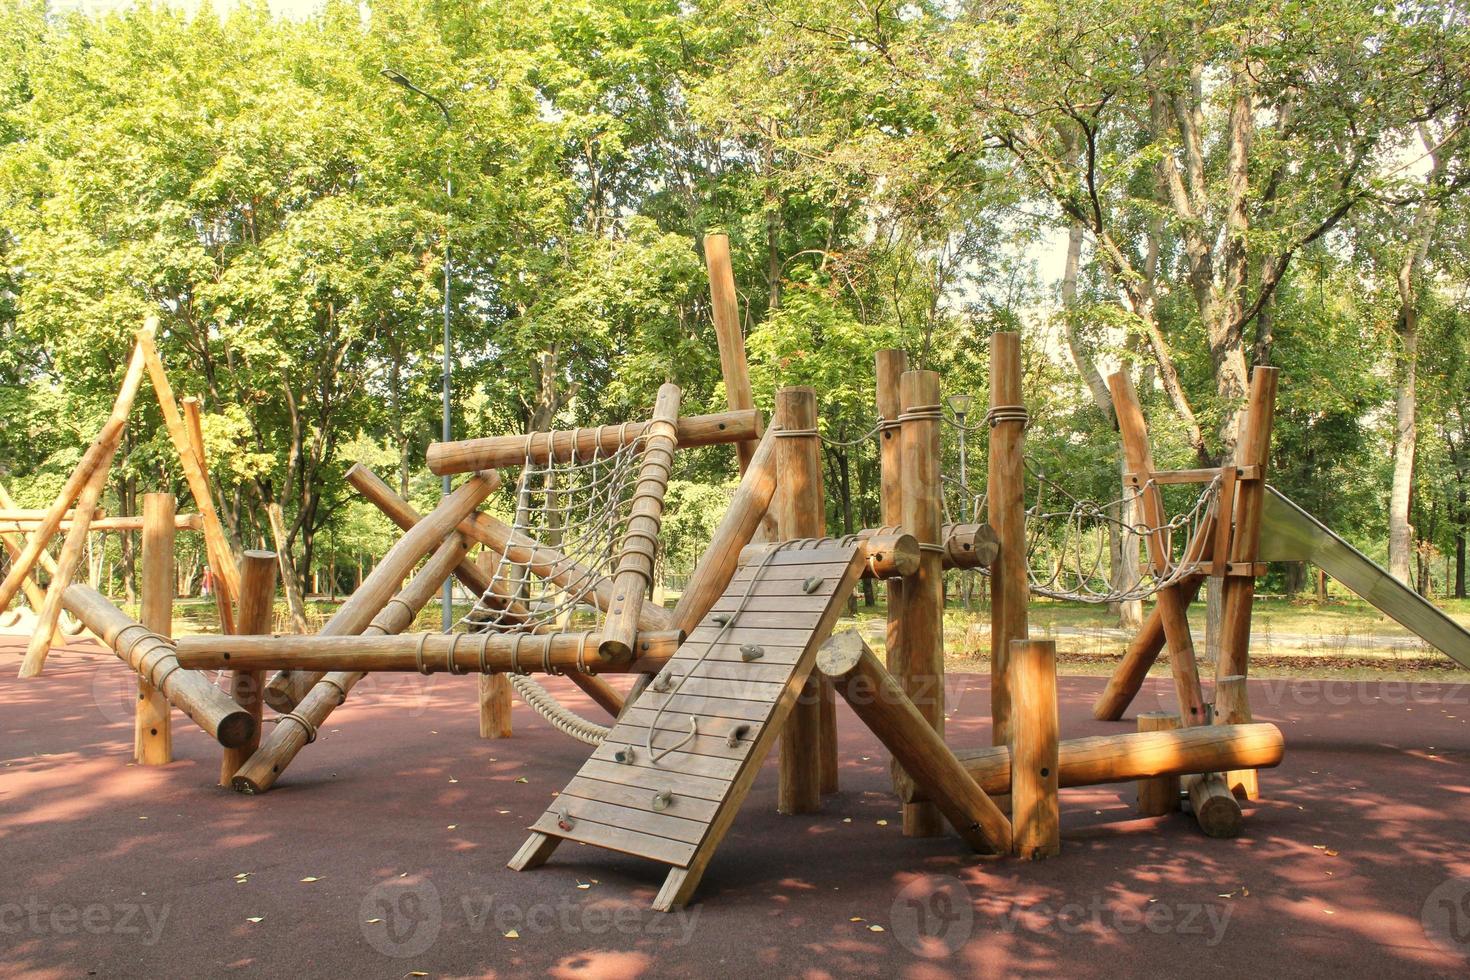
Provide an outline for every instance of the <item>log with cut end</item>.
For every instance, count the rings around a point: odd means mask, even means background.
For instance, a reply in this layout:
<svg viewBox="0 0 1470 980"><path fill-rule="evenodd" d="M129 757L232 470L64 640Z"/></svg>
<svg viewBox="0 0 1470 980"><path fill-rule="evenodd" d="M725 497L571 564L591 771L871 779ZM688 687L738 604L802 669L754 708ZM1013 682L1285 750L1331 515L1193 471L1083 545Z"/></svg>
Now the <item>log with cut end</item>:
<svg viewBox="0 0 1470 980"><path fill-rule="evenodd" d="M1279 764L1284 754L1284 738L1277 726L1267 723L1197 726L1181 730L1111 734L1060 741L1058 761L1059 786L1064 788L1242 768L1272 768ZM1011 752L1006 746L954 751L963 766L988 794L1001 795L1011 792ZM919 789L909 781L898 789L901 800L922 799Z"/></svg>
<svg viewBox="0 0 1470 980"><path fill-rule="evenodd" d="M638 422L592 428L432 443L425 454L429 468L436 476L521 465L591 459L594 453L610 454L642 435L653 422ZM683 449L727 443L747 442L761 437L761 415L755 408L679 418L677 425L677 447Z"/></svg>
<svg viewBox="0 0 1470 980"><path fill-rule="evenodd" d="M170 641L135 622L95 590L75 583L63 592L63 607L83 623L136 672L162 691L165 697L223 746L232 747L245 744L258 730L257 721L203 674L180 667Z"/></svg>
<svg viewBox="0 0 1470 980"><path fill-rule="evenodd" d="M314 673L333 671L451 673L468 673L575 671L584 668L595 673L655 670L671 658L679 645L680 633L668 632L637 634L636 656L616 661L603 659L598 652L599 633L514 634L470 633L385 635L381 633L337 636L313 635L242 636L202 635L181 638L178 643L180 661L192 669L272 670L285 669Z"/></svg>
<svg viewBox="0 0 1470 980"><path fill-rule="evenodd" d="M1201 830L1208 836L1216 838L1232 838L1239 835L1243 822L1243 815L1239 803L1231 792L1222 774L1218 772L1204 774L1184 776L1183 785L1188 794L1192 811Z"/></svg>
<svg viewBox="0 0 1470 980"><path fill-rule="evenodd" d="M817 670L831 679L836 690L889 750L912 780L919 784L960 836L978 852L1003 854L1012 850L1011 826L1007 818L964 767L855 630L833 636L818 653Z"/></svg>

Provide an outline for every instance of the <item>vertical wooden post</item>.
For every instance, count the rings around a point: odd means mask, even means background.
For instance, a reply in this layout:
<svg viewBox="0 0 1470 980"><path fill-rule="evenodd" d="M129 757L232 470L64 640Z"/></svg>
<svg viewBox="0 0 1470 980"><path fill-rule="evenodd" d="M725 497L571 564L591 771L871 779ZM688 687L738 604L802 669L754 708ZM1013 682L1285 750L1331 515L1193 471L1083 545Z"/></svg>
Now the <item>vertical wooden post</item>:
<svg viewBox="0 0 1470 980"><path fill-rule="evenodd" d="M1150 485L1154 467L1147 429L1135 389L1126 372L1117 372L1108 379L1127 464L1140 491L1141 521L1147 525L1158 528L1167 522L1162 496L1156 485ZM1169 652L1182 724L1187 727L1206 723L1204 704L1182 585L1175 583L1156 592L1156 604ZM1163 531L1149 534L1146 543L1151 563L1156 573L1162 574L1171 560L1170 545Z"/></svg>
<svg viewBox="0 0 1470 980"><path fill-rule="evenodd" d="M1012 706L1009 673L1010 643L1015 640L1025 640L1029 637L1028 616L1029 584L1027 573L1024 486L1024 435L1026 424L1023 395L1020 338L1018 333L999 332L992 335L989 449L987 491L989 520L998 537L999 549L992 567L991 676L992 745L1009 745Z"/></svg>
<svg viewBox="0 0 1470 980"><path fill-rule="evenodd" d="M820 508L821 470L818 444L816 395L812 388L803 386L778 389L775 402L777 488L774 503L780 540L823 537L825 517ZM810 813L819 810L823 782L822 701L834 696L830 681L815 675L808 678L781 735L779 754L778 811L788 814Z"/></svg>
<svg viewBox="0 0 1470 980"><path fill-rule="evenodd" d="M1278 373L1276 368L1257 367L1252 374L1250 398L1237 446L1236 466L1253 467L1251 479L1238 479L1235 529L1231 541L1229 561L1248 568L1257 560ZM1227 575L1224 583L1217 680L1235 675L1245 677L1248 673L1249 648L1255 581L1253 575ZM1222 692L1217 688L1216 715L1249 715L1245 684L1230 685Z"/></svg>
<svg viewBox="0 0 1470 980"><path fill-rule="evenodd" d="M651 422L644 434L645 442L620 553L618 568L613 579L613 599L606 616L599 651L604 657L619 658L630 657L645 596L653 577L665 495L677 442L677 425L682 394L677 384L667 383L660 387Z"/></svg>
<svg viewBox="0 0 1470 980"><path fill-rule="evenodd" d="M1249 724L1253 722L1247 694L1244 689L1247 678L1242 675L1231 675L1217 680L1215 690L1215 723L1228 725ZM1230 770L1224 774L1227 786L1238 799L1259 800L1258 770Z"/></svg>
<svg viewBox="0 0 1470 980"><path fill-rule="evenodd" d="M897 421L901 411L900 388L901 376L909 369L906 351L886 348L876 353L875 405L879 421L880 503L880 525L899 528L903 519L901 473L901 424ZM904 655L902 608L903 578L890 578L884 582L887 616L885 642L885 653L888 670L906 691L908 671ZM890 765L895 789L908 780L895 757L890 757Z"/></svg>
<svg viewBox="0 0 1470 980"><path fill-rule="evenodd" d="M1053 640L1013 640L1010 651L1010 676L1012 700L1011 735L1012 779L1011 803L1014 852L1024 859L1039 859L1060 854L1059 807L1059 724L1056 673L1056 648Z"/></svg>
<svg viewBox="0 0 1470 980"><path fill-rule="evenodd" d="M732 410L750 409L754 406L730 252L728 235L712 232L703 238L712 305L712 313L728 407ZM744 474L756 449L756 441L747 441L736 444L739 471Z"/></svg>
<svg viewBox="0 0 1470 980"><path fill-rule="evenodd" d="M1172 775L1137 780L1137 809L1141 816L1158 816L1177 811L1180 807L1181 791L1180 776ZM1170 731L1180 727L1179 716L1166 712L1145 712L1137 715L1138 732Z"/></svg>
<svg viewBox="0 0 1470 980"><path fill-rule="evenodd" d="M940 736L944 735L944 650L943 627L944 599L941 537L943 516L940 465L940 377L935 371L907 371L899 378L902 526L918 540L921 549L918 571L904 582L901 610L904 675L899 679L918 710ZM913 804L903 807L903 827L906 837L936 837L944 832L941 813L933 804Z"/></svg>
<svg viewBox="0 0 1470 980"><path fill-rule="evenodd" d="M273 633L273 618L279 563L275 552L251 550L244 553L241 566L241 590L238 601L236 621L237 633L244 635ZM245 744L223 750L221 766L220 785L231 788L234 775L256 750L260 741L260 723L263 712L263 695L266 676L263 670L246 671L230 671L230 691L235 701L252 715L258 724L252 736Z"/></svg>
<svg viewBox="0 0 1470 980"><path fill-rule="evenodd" d="M510 682L504 674L480 674L477 685L479 706L479 736L486 739L512 738L512 694ZM479 550L475 564L487 579L494 573L498 558L497 553L483 546Z"/></svg>
<svg viewBox="0 0 1470 980"><path fill-rule="evenodd" d="M161 636L170 637L175 589L175 498L169 493L149 493L143 497L143 514L140 623L147 629ZM138 678L138 697L135 708L134 760L141 765L164 765L172 761L171 705L163 693L156 689L141 674Z"/></svg>

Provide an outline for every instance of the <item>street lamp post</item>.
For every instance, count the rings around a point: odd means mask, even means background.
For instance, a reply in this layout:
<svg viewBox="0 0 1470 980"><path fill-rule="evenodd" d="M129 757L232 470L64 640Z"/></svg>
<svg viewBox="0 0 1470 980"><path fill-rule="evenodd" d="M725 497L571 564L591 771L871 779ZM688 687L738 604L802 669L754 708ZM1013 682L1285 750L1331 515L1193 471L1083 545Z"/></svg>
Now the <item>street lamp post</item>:
<svg viewBox="0 0 1470 980"><path fill-rule="evenodd" d="M448 204L453 195L452 171L450 149L446 144L445 163L445 181L446 207L443 242L443 308L442 415L442 439L447 442L452 440L451 406L452 400L451 274L450 223ZM431 102L441 112L447 133L452 130L452 118L447 105L443 100L417 87L402 73L392 68L383 68L379 73L393 83ZM453 629L452 576L444 582L442 601L442 630L447 633ZM442 494L447 496L451 490L451 478L446 475L442 483Z"/></svg>

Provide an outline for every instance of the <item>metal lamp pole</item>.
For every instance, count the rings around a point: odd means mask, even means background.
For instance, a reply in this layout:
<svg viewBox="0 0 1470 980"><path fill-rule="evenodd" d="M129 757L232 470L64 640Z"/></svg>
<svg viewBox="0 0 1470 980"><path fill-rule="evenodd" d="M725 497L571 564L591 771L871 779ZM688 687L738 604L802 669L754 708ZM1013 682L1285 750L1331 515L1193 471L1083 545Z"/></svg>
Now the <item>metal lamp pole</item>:
<svg viewBox="0 0 1470 980"><path fill-rule="evenodd" d="M447 442L452 440L451 408L452 404L451 266L450 233L450 215L446 204L443 244L444 257L443 302L442 419L442 439ZM379 73L391 82L431 102L442 114L447 133L452 130L452 118L446 103L439 98L417 87L404 75L395 69L384 68ZM442 632L451 632L453 625L452 596L452 576L445 580L442 598ZM450 147L446 146L445 163L445 191L447 201L452 200L453 190ZM447 496L451 490L451 478L445 475L442 484L442 494Z"/></svg>

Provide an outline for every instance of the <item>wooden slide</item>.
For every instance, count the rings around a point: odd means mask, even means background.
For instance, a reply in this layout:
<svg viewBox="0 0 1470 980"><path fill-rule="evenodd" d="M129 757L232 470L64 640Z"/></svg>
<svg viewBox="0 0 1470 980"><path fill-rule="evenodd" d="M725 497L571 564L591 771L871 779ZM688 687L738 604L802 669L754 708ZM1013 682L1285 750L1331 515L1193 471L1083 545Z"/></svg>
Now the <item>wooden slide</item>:
<svg viewBox="0 0 1470 980"><path fill-rule="evenodd" d="M1316 565L1388 616L1463 666L1470 668L1470 633L1422 596L1394 578L1383 568L1364 555L1283 494L1267 485L1259 558L1264 561L1307 561Z"/></svg>
<svg viewBox="0 0 1470 980"><path fill-rule="evenodd" d="M651 684L617 722L606 739L532 828L533 834L509 865L525 871L544 862L563 838L644 857L672 866L653 907L667 912L686 903L738 811L814 667L818 649L830 633L864 567L862 546L825 541L819 546L781 552L741 568L713 608L700 622L662 672L672 682ZM651 725L654 759L647 749Z"/></svg>

